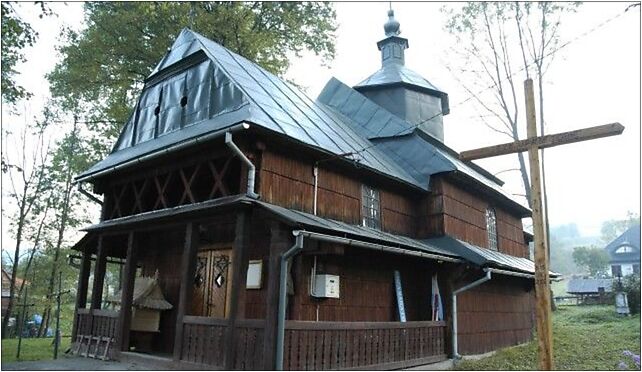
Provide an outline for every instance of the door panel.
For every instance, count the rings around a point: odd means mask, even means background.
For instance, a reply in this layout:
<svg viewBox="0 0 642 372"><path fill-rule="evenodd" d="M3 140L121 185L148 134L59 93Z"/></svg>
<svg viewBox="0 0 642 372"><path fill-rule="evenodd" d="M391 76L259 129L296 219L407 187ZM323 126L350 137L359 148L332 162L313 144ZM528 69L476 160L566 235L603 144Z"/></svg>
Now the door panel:
<svg viewBox="0 0 642 372"><path fill-rule="evenodd" d="M221 250L205 250L198 253L192 304L192 315L222 318L228 316L229 300L229 293L231 285L232 267L231 268L232 249L225 249Z"/></svg>

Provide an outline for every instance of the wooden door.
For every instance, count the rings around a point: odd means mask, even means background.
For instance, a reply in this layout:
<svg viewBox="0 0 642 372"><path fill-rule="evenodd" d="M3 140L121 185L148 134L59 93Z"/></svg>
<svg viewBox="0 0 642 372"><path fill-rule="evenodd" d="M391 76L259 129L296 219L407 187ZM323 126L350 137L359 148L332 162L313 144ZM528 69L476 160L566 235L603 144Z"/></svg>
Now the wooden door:
<svg viewBox="0 0 642 372"><path fill-rule="evenodd" d="M232 249L225 249L221 250L205 250L198 253L192 305L192 315L220 318L225 318L228 314L230 291L231 287L232 269L231 263L232 257Z"/></svg>

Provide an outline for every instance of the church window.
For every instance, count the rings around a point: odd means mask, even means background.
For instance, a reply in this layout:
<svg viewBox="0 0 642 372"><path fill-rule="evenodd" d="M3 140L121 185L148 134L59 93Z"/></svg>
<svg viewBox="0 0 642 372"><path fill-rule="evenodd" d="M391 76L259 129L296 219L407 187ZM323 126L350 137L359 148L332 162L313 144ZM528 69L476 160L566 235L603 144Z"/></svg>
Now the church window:
<svg viewBox="0 0 642 372"><path fill-rule="evenodd" d="M494 209L488 208L486 211L486 222L488 238L488 247L493 250L498 250L497 224L496 214Z"/></svg>
<svg viewBox="0 0 642 372"><path fill-rule="evenodd" d="M380 200L380 195L378 190L366 185L362 185L362 225L370 228L380 229L381 225Z"/></svg>

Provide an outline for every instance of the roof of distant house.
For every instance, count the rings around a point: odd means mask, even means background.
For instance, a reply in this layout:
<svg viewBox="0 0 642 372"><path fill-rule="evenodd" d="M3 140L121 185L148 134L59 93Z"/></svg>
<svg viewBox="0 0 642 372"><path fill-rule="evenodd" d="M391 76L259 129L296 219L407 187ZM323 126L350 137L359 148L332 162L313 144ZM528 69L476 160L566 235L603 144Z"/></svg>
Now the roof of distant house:
<svg viewBox="0 0 642 372"><path fill-rule="evenodd" d="M573 294L584 294L599 293L599 288L604 288L605 292L610 292L612 287L613 279L602 279L580 278L569 279L569 281L567 284L567 292Z"/></svg>

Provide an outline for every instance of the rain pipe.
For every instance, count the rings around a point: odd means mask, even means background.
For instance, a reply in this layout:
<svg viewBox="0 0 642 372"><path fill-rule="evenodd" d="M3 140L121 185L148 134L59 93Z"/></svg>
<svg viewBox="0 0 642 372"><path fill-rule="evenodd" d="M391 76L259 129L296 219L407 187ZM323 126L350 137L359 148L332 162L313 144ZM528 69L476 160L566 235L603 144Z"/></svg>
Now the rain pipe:
<svg viewBox="0 0 642 372"><path fill-rule="evenodd" d="M231 133L243 129L249 129L251 124L244 122L242 123L191 139L150 153L146 155L139 157L94 173L75 179L73 184L94 179L108 173L126 168L158 157L172 152L186 148L193 145L202 143L212 139L218 138L226 133Z"/></svg>
<svg viewBox="0 0 642 372"><path fill-rule="evenodd" d="M248 168L247 185L247 195L252 198L258 199L258 194L254 193L255 181L255 177L256 169L254 165L240 149L236 145L233 141L231 130L225 133L225 144L246 164Z"/></svg>
<svg viewBox="0 0 642 372"><path fill-rule="evenodd" d="M478 286L491 279L491 270L487 269L483 269L487 274L483 277L456 290L452 294L452 314L453 320L452 341L453 357L456 359L460 359L461 357L458 352L458 346L457 335L458 331L457 322L457 295L460 293L470 289L474 287Z"/></svg>
<svg viewBox="0 0 642 372"><path fill-rule="evenodd" d="M276 349L276 370L283 370L284 345L285 327L285 318L287 294L287 271L289 260L303 249L303 241L304 235L298 230L292 232L296 238L295 243L290 249L282 254L280 260L279 296L277 328Z"/></svg>

